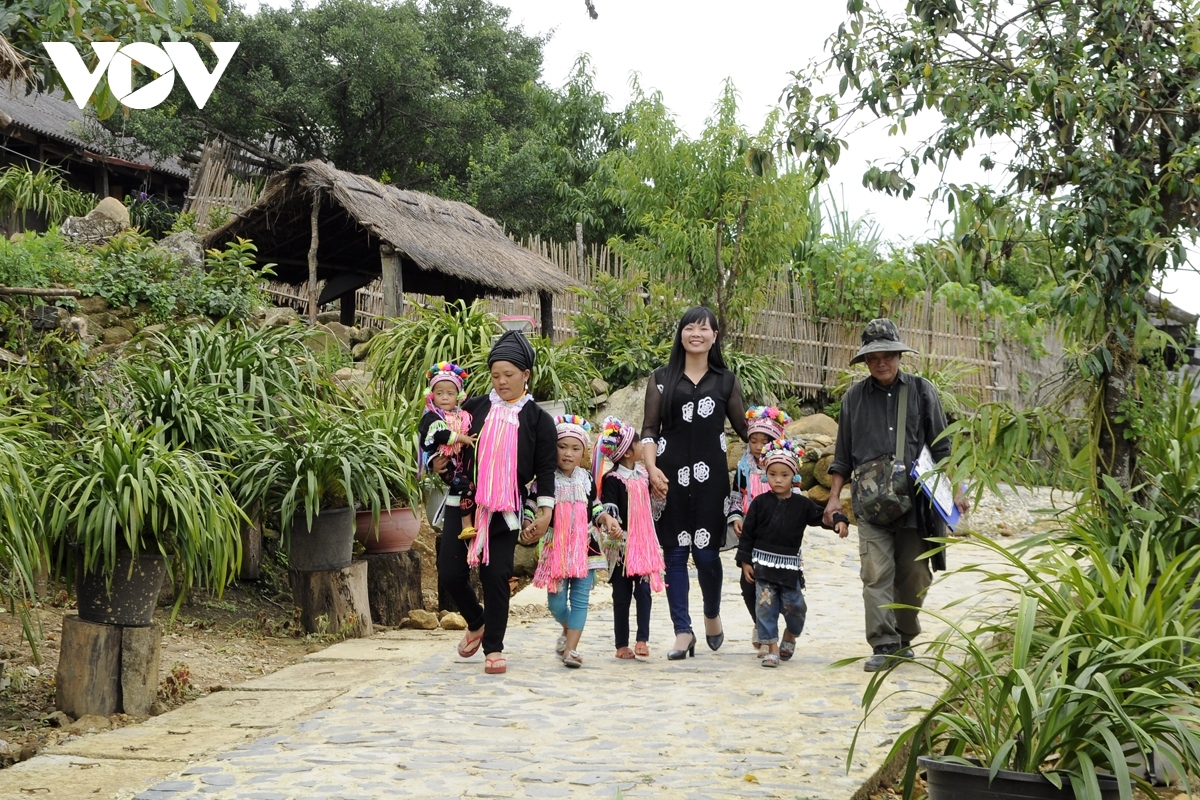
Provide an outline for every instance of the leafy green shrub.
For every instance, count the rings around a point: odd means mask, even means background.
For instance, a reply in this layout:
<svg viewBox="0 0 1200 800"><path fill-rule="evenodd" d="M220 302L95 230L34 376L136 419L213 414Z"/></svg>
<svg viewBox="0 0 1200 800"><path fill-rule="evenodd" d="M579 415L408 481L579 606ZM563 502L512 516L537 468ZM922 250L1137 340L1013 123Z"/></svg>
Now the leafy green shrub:
<svg viewBox="0 0 1200 800"><path fill-rule="evenodd" d="M23 166L12 166L0 171L0 218L13 214L24 226L30 213L40 215L48 225L58 225L69 216L84 216L97 204L97 196L71 188L53 169L43 169L35 172Z"/></svg>
<svg viewBox="0 0 1200 800"><path fill-rule="evenodd" d="M261 287L263 279L274 275L272 263L256 270L254 254L258 250L253 243L240 237L234 242L230 242L225 250L211 249L205 255L206 272L200 305L204 313L216 318L231 317L237 319L246 319L253 309L267 303L267 295Z"/></svg>
<svg viewBox="0 0 1200 800"><path fill-rule="evenodd" d="M132 230L120 233L96 250L91 270L82 277L80 288L85 295L100 295L112 306L135 306L140 303L149 304L148 316L155 321L165 321L180 312L186 313L195 309L203 292L204 275L201 269L187 264L178 256L152 247L153 241L147 236Z"/></svg>
<svg viewBox="0 0 1200 800"><path fill-rule="evenodd" d="M571 289L580 297L580 311L571 317L577 343L592 354L593 362L601 377L615 388L628 385L646 376L667 361L674 338L676 325L686 306L674 298L676 293L663 283L651 283L648 287L644 273L632 272L622 279L601 273L597 275L593 285Z"/></svg>
<svg viewBox="0 0 1200 800"><path fill-rule="evenodd" d="M791 388L786 382L787 373L784 364L776 357L749 353L733 348L724 348L723 353L727 367L736 374L741 384L743 397L747 405L773 405L777 403L779 396Z"/></svg>
<svg viewBox="0 0 1200 800"><path fill-rule="evenodd" d="M549 401L564 400L570 413L580 413L590 408L594 392L590 385L592 380L600 376L593 364L589 353L576 345L573 339L557 345L544 338L535 338L532 342L535 352L535 365L532 371L530 391L535 399Z"/></svg>
<svg viewBox="0 0 1200 800"><path fill-rule="evenodd" d="M162 553L168 556L168 567L179 589L176 612L188 589L199 578L218 593L236 577L240 562L240 527L244 519L221 474L197 453L167 447L157 426L138 430L124 421L107 414L90 425L47 471L45 482L45 498L52 543L61 566L71 560L68 545L77 545L83 561L73 567L112 576L119 551Z"/></svg>
<svg viewBox="0 0 1200 800"><path fill-rule="evenodd" d="M163 200L149 196L144 192L139 192L134 196L126 196L124 202L129 212L131 225L155 239L160 239L174 226L177 217L178 211Z"/></svg>
<svg viewBox="0 0 1200 800"><path fill-rule="evenodd" d="M59 234L55 227L45 233L24 232L13 242L0 235L0 284L9 286L34 288L47 287L52 284L73 284L79 277L84 257Z"/></svg>
<svg viewBox="0 0 1200 800"><path fill-rule="evenodd" d="M936 390L944 411L951 421L969 417L980 403L965 386L965 379L978 371L976 367L954 360L943 362L941 366L935 369L931 360L922 359L918 364L902 363L901 368L906 372L929 380ZM831 395L839 402L852 385L869 376L869 370L861 363L840 371Z"/></svg>
<svg viewBox="0 0 1200 800"><path fill-rule="evenodd" d="M453 361L468 371L470 375L465 387L469 395L476 395L491 390L486 361L493 339L501 330L497 316L486 311L479 301L467 306L462 300L452 303L417 308L413 314L395 321L394 327L372 338L369 358L376 381L384 395L415 400L423 398L427 388L425 375L430 366L440 361Z"/></svg>

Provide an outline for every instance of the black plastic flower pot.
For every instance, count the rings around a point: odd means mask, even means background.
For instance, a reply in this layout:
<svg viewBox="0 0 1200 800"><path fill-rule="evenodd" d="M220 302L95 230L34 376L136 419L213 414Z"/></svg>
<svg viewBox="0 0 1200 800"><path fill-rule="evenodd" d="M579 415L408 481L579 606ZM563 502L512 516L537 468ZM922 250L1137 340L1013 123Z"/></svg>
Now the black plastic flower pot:
<svg viewBox="0 0 1200 800"><path fill-rule="evenodd" d="M166 560L161 554L140 554L136 564L130 573L131 553L121 551L117 556L115 570L109 584L102 571L94 570L85 574L81 568L76 571L76 591L80 618L90 622L131 627L144 627L153 624L153 615L166 572Z"/></svg>
<svg viewBox="0 0 1200 800"><path fill-rule="evenodd" d="M918 760L925 773L929 800L1077 800L1068 780L1064 778L1063 788L1058 788L1041 774L1000 770L990 782L987 767L967 765L921 756ZM1098 779L1103 800L1118 800L1120 795L1118 782L1114 777L1100 775Z"/></svg>
<svg viewBox="0 0 1200 800"><path fill-rule="evenodd" d="M351 507L323 510L314 516L310 527L303 510L296 513L292 520L288 558L290 569L306 572L339 570L348 567L352 561L355 530L355 513Z"/></svg>

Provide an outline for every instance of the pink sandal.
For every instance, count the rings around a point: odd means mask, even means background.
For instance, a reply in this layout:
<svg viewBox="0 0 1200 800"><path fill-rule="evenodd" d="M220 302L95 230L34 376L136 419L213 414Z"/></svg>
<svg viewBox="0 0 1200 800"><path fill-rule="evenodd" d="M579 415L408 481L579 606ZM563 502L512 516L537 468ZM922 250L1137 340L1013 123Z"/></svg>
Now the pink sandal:
<svg viewBox="0 0 1200 800"><path fill-rule="evenodd" d="M639 657L646 658L650 657L650 653L647 642L635 642L634 654Z"/></svg>
<svg viewBox="0 0 1200 800"><path fill-rule="evenodd" d="M469 658L476 654L480 648L485 628L481 626L477 633L473 636L470 630L466 631L463 638L457 647L457 652L460 657L465 658Z"/></svg>
<svg viewBox="0 0 1200 800"><path fill-rule="evenodd" d="M506 671L506 658L502 655L498 654L491 658L485 657L485 674L504 674Z"/></svg>

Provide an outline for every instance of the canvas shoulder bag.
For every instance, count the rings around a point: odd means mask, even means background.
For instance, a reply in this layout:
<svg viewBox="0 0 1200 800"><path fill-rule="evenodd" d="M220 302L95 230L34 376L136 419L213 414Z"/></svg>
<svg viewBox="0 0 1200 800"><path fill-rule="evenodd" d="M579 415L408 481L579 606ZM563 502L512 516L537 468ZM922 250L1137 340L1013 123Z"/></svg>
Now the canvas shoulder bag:
<svg viewBox="0 0 1200 800"><path fill-rule="evenodd" d="M904 448L907 419L907 399L909 387L907 383L901 386L898 399L895 449L892 455L879 457L859 465L852 472L852 505L856 517L874 525L887 525L901 518L913 508L911 485L904 459Z"/></svg>

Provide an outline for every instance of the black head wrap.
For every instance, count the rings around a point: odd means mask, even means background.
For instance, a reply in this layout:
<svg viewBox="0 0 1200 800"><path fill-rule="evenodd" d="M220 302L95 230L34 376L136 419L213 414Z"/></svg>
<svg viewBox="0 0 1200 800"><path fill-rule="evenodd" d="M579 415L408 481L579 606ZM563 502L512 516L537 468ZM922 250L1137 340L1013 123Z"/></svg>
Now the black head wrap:
<svg viewBox="0 0 1200 800"><path fill-rule="evenodd" d="M493 345L488 357L488 366L490 367L497 361L506 361L512 363L520 370L531 370L534 365L535 353L532 346L523 334L514 330L508 330Z"/></svg>

